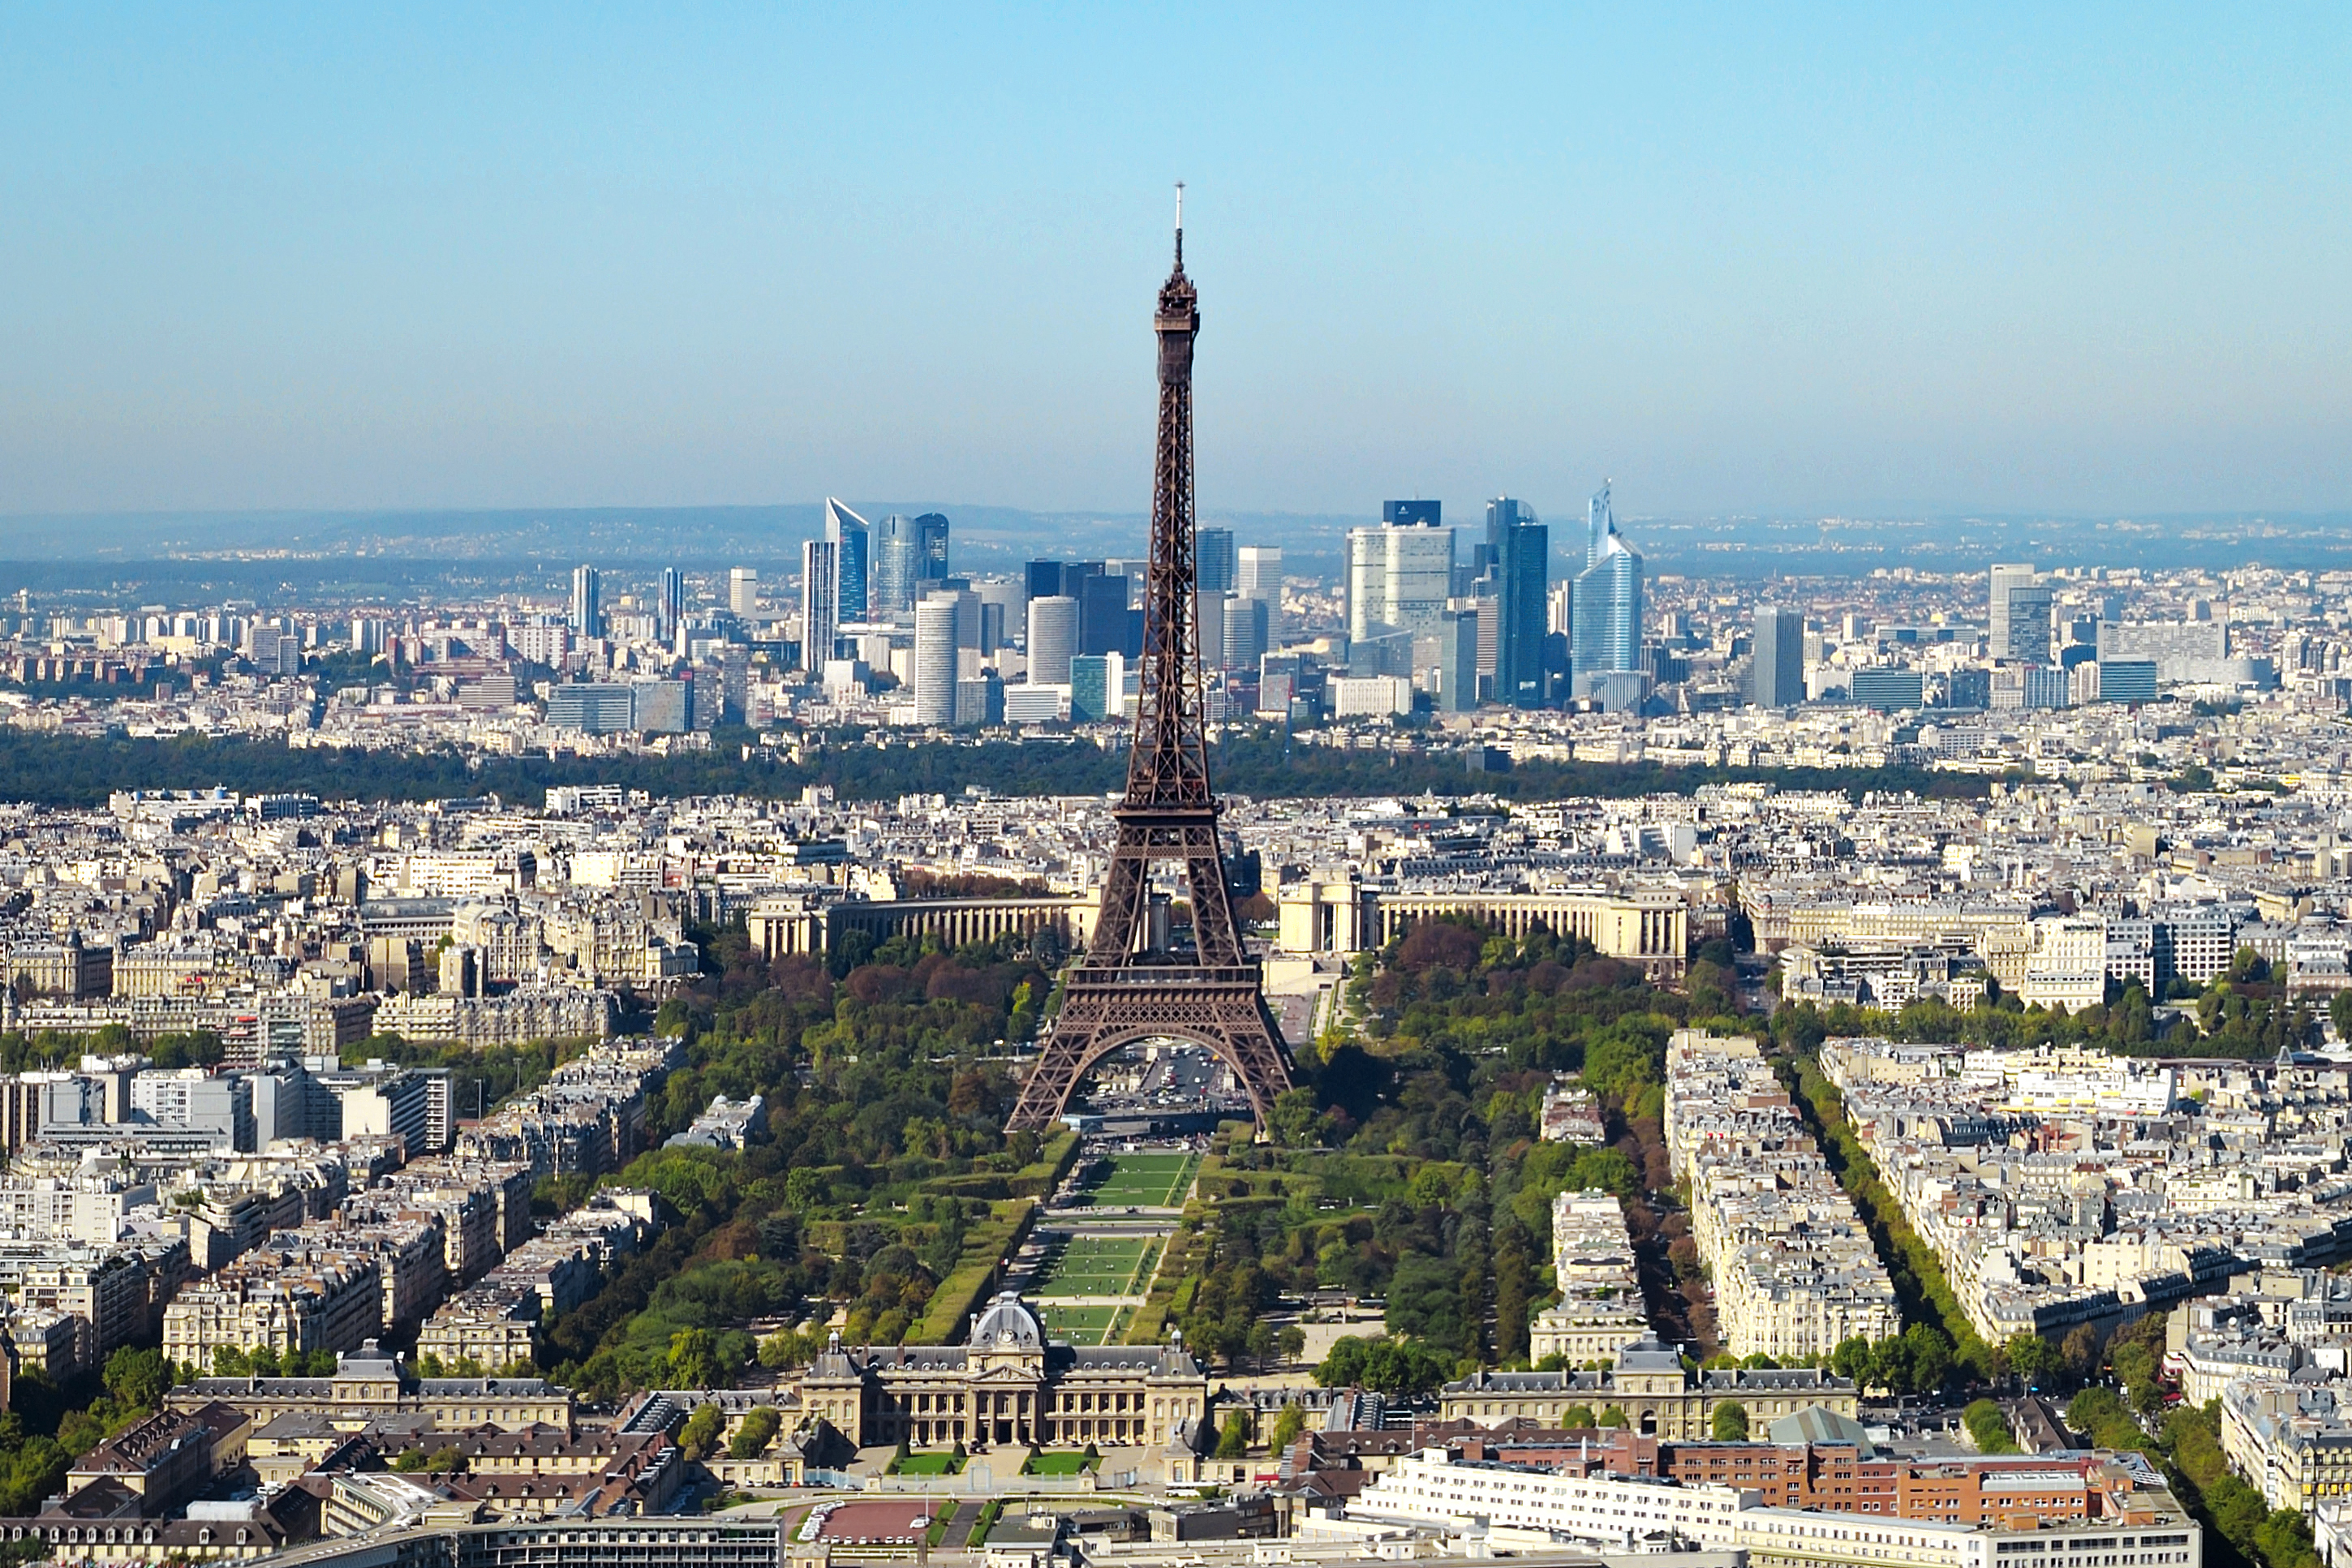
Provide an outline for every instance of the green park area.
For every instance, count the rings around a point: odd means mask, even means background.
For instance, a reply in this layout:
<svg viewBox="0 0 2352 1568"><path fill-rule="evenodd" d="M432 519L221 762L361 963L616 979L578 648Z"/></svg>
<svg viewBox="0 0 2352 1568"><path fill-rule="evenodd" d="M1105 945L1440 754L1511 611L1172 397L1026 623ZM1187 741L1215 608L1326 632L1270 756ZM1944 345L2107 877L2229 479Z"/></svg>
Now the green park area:
<svg viewBox="0 0 2352 1568"><path fill-rule="evenodd" d="M1099 1462L1084 1454L1064 1451L1040 1451L1032 1454L1024 1467L1023 1474L1036 1476L1075 1476L1085 1472Z"/></svg>
<svg viewBox="0 0 2352 1568"><path fill-rule="evenodd" d="M1109 1172L1087 1190L1086 1201L1097 1207L1180 1207L1199 1160L1189 1153L1118 1155L1111 1157Z"/></svg>
<svg viewBox="0 0 2352 1568"><path fill-rule="evenodd" d="M1076 1345L1097 1345L1108 1343L1122 1308L1111 1305L1057 1306L1046 1301L1038 1307L1042 1325L1049 1339Z"/></svg>
<svg viewBox="0 0 2352 1568"><path fill-rule="evenodd" d="M1102 1238L1081 1236L1070 1240L1051 1265L1035 1292L1040 1299L1138 1295L1142 1291L1160 1243L1152 1238Z"/></svg>

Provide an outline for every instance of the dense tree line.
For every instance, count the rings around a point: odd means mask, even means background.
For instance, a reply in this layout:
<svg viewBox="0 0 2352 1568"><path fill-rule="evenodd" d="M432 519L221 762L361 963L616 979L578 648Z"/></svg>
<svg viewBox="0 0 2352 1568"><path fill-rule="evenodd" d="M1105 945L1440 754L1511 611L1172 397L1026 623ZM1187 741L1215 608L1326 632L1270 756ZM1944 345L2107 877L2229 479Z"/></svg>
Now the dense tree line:
<svg viewBox="0 0 2352 1568"><path fill-rule="evenodd" d="M325 747L290 749L283 741L186 736L168 739L66 736L0 727L0 798L53 806L97 806L117 789L225 787L245 793L310 792L329 800L421 800L495 793L509 800L536 805L551 784L614 784L664 797L730 793L765 797L793 796L810 785L830 786L844 799L879 800L912 793L961 794L970 785L1013 796L1115 791L1126 779L1124 754L1062 736L981 745L889 744L886 737L847 735L814 748L800 761L742 753L757 737L740 727L715 732L709 752L666 757L488 757L446 750L394 753ZM1710 783L1762 779L1790 789L1913 792L1941 797L1981 795L1985 779L1903 768L1751 770L1632 764L1528 763L1507 773L1468 774L1454 753L1403 755L1288 743L1277 734L1224 737L1212 760L1220 789L1257 797L1492 793L1511 799L1685 794Z"/></svg>
<svg viewBox="0 0 2352 1568"><path fill-rule="evenodd" d="M2295 1509L2269 1510L2261 1492L2231 1471L2221 1447L2219 1404L2167 1406L2156 1376L2164 1344L2165 1314L2144 1317L2116 1333L2093 1381L2066 1405L2066 1423L2095 1447L2142 1452L2160 1466L2177 1496L2207 1527L2205 1558L2217 1568L2319 1568L2309 1521Z"/></svg>
<svg viewBox="0 0 2352 1568"><path fill-rule="evenodd" d="M2284 981L2258 954L2241 948L2228 971L2204 985L2175 981L2168 998L2180 1007L2180 1014L2159 1025L2151 998L2138 981L2110 982L2106 1001L2072 1012L2063 1007L2026 1007L1994 983L1978 1004L1966 1009L1929 996L1894 1009L1797 1001L1774 1013L1774 1036L1805 1051L1827 1038L1873 1034L1906 1042L1960 1042L1997 1049L2021 1049L2051 1044L2082 1045L2138 1057L2196 1055L2265 1060L2315 1042L2317 1019L2305 1003L2289 998ZM2340 1030L2352 1029L2352 991L2330 1009Z"/></svg>

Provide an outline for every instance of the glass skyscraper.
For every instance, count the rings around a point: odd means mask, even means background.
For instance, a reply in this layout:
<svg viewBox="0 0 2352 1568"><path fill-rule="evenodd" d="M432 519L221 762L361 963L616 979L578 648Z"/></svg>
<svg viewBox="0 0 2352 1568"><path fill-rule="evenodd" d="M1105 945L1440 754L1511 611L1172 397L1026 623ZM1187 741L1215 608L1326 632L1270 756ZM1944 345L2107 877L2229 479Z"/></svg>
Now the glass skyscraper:
<svg viewBox="0 0 2352 1568"><path fill-rule="evenodd" d="M1523 503L1509 497L1499 497L1488 504L1486 516L1486 531L1483 542L1475 549L1472 568L1473 577L1484 577L1498 565L1502 558L1503 537L1510 528L1538 521L1535 513Z"/></svg>
<svg viewBox="0 0 2352 1568"><path fill-rule="evenodd" d="M840 616L836 596L839 583L838 542L829 538L803 540L803 612L801 620L801 669L822 675L826 662L834 656Z"/></svg>
<svg viewBox="0 0 2352 1568"><path fill-rule="evenodd" d="M2049 585L2039 580L2033 564L1995 563L1990 568L1990 653L1996 661L2047 664L2053 657L2051 618L2053 593Z"/></svg>
<svg viewBox="0 0 2352 1568"><path fill-rule="evenodd" d="M1610 487L1606 484L1591 500L1588 516L1588 549L1585 569L1573 580L1571 623L1571 670L1575 690L1580 695L1591 691L1595 676L1639 670L1642 635L1643 562L1620 536L1614 523Z"/></svg>
<svg viewBox="0 0 2352 1568"><path fill-rule="evenodd" d="M1069 669L1070 697L1069 713L1072 724L1099 722L1112 716L1114 706L1123 703L1123 697L1114 695L1114 683L1123 684L1123 659L1118 654L1081 654L1071 658Z"/></svg>
<svg viewBox="0 0 2352 1568"><path fill-rule="evenodd" d="M916 521L895 513L881 519L873 531L868 613L872 618L902 617L914 608L923 568Z"/></svg>
<svg viewBox="0 0 2352 1568"><path fill-rule="evenodd" d="M1196 590L1202 593L1222 593L1235 589L1236 549L1232 529L1221 528L1202 528L1196 531Z"/></svg>
<svg viewBox="0 0 2352 1568"><path fill-rule="evenodd" d="M1805 701L1802 613L1795 609L1766 604L1757 610L1754 628L1751 672L1751 701L1758 706L1780 708L1796 706Z"/></svg>
<svg viewBox="0 0 2352 1568"><path fill-rule="evenodd" d="M685 585L681 572L677 568L664 568L660 578L658 634L660 641L667 643L677 639L684 620L685 605Z"/></svg>
<svg viewBox="0 0 2352 1568"><path fill-rule="evenodd" d="M865 519L835 498L828 497L825 503L825 538L835 545L836 583L835 598L839 620L845 622L865 622L869 609L870 528Z"/></svg>
<svg viewBox="0 0 2352 1568"><path fill-rule="evenodd" d="M576 568L572 577L572 629L575 635L584 640L601 636L604 632L600 601L600 574L595 567L584 564Z"/></svg>
<svg viewBox="0 0 2352 1568"><path fill-rule="evenodd" d="M921 585L943 583L950 576L950 519L942 514L930 513L919 516L914 520L919 581ZM922 591L930 591L927 585Z"/></svg>
<svg viewBox="0 0 2352 1568"><path fill-rule="evenodd" d="M1487 505L1487 544L1495 573L1497 623L1496 628L1494 699L1503 705L1527 708L1542 706L1547 698L1544 662L1549 583L1549 530L1527 505L1510 497L1498 497Z"/></svg>

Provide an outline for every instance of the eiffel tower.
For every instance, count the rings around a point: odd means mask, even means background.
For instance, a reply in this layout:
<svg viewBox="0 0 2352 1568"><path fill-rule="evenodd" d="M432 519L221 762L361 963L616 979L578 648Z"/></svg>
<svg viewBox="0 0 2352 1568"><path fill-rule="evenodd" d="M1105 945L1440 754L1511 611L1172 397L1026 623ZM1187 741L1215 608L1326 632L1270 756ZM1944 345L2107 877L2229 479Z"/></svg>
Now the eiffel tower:
<svg viewBox="0 0 2352 1568"><path fill-rule="evenodd" d="M1242 948L1225 875L1202 725L1205 706L1194 606L1196 560L1191 376L1199 318L1196 289L1182 269L1181 185L1178 187L1174 267L1160 292L1154 323L1159 347L1160 402L1150 571L1139 699L1125 795L1114 810L1116 841L1096 928L1087 947L1064 975L1064 998L1008 1123L1008 1130L1041 1130L1058 1119L1084 1075L1107 1053L1143 1040L1175 1039L1204 1046L1225 1061L1247 1091L1264 1136L1276 1096L1292 1085L1290 1059L1263 998L1260 967ZM1193 950L1189 955L1150 948L1151 869L1160 862L1181 862L1190 895Z"/></svg>

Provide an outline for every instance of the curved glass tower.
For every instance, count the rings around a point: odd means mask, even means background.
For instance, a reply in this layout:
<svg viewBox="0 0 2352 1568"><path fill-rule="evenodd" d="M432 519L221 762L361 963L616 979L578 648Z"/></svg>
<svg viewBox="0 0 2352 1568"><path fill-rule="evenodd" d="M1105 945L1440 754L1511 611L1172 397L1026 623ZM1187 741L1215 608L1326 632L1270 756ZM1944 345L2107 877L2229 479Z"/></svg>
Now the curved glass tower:
<svg viewBox="0 0 2352 1568"><path fill-rule="evenodd" d="M1639 670L1641 658L1643 574L1642 558L1627 545L1614 526L1610 488L1605 483L1590 503L1587 565L1573 581L1571 660L1575 688L1580 693L1589 690L1591 676Z"/></svg>

